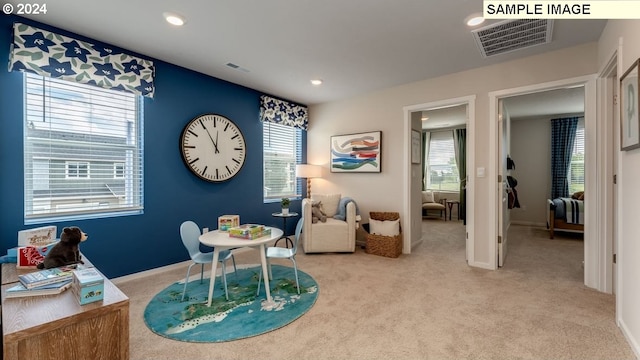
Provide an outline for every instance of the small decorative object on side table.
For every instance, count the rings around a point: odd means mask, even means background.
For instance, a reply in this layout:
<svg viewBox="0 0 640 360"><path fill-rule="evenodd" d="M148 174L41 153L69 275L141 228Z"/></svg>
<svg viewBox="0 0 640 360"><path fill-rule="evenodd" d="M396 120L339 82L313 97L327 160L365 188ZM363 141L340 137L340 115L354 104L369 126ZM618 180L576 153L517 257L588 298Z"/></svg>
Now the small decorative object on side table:
<svg viewBox="0 0 640 360"><path fill-rule="evenodd" d="M284 215L288 215L289 211L290 199L285 197L281 199L281 213Z"/></svg>
<svg viewBox="0 0 640 360"><path fill-rule="evenodd" d="M277 244L281 239L285 239L285 245L288 249L290 243L292 248L293 246L293 242L290 238L290 237L286 235L286 224L287 218L291 217L295 217L299 215L298 213L294 212L287 212L286 214L283 212L278 213L276 212L277 213L272 213L272 216L277 217L279 217L283 219L283 233L282 237L277 240L274 244L274 246L277 246Z"/></svg>

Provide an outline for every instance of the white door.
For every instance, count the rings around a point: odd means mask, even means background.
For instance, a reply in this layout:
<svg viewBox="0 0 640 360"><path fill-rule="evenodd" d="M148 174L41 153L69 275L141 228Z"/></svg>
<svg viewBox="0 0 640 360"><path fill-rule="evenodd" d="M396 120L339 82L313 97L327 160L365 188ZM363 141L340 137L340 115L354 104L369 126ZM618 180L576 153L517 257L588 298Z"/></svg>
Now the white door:
<svg viewBox="0 0 640 360"><path fill-rule="evenodd" d="M509 186L507 180L507 168L508 144L507 127L503 100L499 98L498 105L498 125L497 129L498 133L498 154L499 158L497 162L499 165L499 174L497 183L499 196L497 200L499 212L498 221L498 237L497 241L498 257L498 267L504 266L505 261L507 254L507 233L509 222L508 197Z"/></svg>

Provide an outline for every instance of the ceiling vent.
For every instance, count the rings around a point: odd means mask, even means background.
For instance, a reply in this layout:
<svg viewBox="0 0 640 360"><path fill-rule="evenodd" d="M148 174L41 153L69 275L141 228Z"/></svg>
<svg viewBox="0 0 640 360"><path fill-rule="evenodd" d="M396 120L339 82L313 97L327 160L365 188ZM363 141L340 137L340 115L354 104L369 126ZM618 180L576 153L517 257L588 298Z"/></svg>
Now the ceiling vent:
<svg viewBox="0 0 640 360"><path fill-rule="evenodd" d="M551 42L553 27L553 20L547 19L533 19L531 20L524 19L520 20L509 20L497 23L471 31L483 57L488 57Z"/></svg>

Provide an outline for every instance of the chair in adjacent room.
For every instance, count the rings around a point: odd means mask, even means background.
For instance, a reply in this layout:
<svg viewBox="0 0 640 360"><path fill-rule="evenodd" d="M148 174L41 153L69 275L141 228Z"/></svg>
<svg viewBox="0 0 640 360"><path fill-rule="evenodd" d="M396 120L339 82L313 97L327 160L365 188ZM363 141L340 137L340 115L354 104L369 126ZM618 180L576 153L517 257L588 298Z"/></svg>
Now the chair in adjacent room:
<svg viewBox="0 0 640 360"><path fill-rule="evenodd" d="M272 247L268 247L266 250L266 256L268 264L269 278L270 280L272 277L272 275L270 259L289 259L292 261L293 265L296 282L297 291L300 295L300 289L297 268L297 264L295 258L304 221L301 217L296 225L294 242L292 248ZM258 295L260 291L261 280L262 274L262 270L261 270L258 283L257 291L256 295Z"/></svg>
<svg viewBox="0 0 640 360"><path fill-rule="evenodd" d="M199 264L201 265L201 284L203 279L204 264L212 263L213 259L213 252L208 252L204 253L200 251L200 244L199 237L201 233L199 226L194 221L184 221L180 227L180 233L182 241L190 256L193 262L189 265L186 277L181 301L184 301L187 285L189 281L190 273L192 266ZM229 300L226 274L226 261L232 259L235 273L237 269L236 268L235 259L230 250L224 250L219 253L219 261L222 266L222 275L226 299ZM211 274L211 276L215 276L215 274Z"/></svg>

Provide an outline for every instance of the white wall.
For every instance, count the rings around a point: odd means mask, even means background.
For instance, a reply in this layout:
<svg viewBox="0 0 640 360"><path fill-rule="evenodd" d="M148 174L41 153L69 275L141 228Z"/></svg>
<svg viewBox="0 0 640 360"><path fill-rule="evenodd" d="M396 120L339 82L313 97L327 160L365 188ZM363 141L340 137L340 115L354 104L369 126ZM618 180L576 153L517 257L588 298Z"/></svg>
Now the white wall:
<svg viewBox="0 0 640 360"><path fill-rule="evenodd" d="M404 153L408 148L404 141L403 107L476 94L475 115L475 146L467 152L475 151L475 166L488 168L489 160L489 92L597 73L597 43L592 43L571 48L440 77L399 86L341 101L310 106L310 123L308 135L308 163L324 165L326 169L323 179L314 179L313 192L340 192L356 199L364 219L368 218L368 211L399 211L403 219L403 169ZM373 131L382 130L382 174L330 173L328 169L329 157L329 138L333 135ZM495 204L488 197L489 187L494 185L494 177L488 173L484 178L475 178L475 208L467 211L474 211L474 248L470 250L478 266L491 268L496 264L491 264L490 244L496 239L489 239L489 229L496 224L489 224L489 204ZM475 177L475 170L469 174Z"/></svg>
<svg viewBox="0 0 640 360"><path fill-rule="evenodd" d="M511 141L511 156L515 163L515 170L511 170L511 175L519 181L516 188L521 208L512 210L511 216L512 222L538 226L546 226L547 207L546 202L549 197L551 178L550 151L551 135L549 118L531 118L512 121Z"/></svg>
<svg viewBox="0 0 640 360"><path fill-rule="evenodd" d="M640 337L640 284L637 279L640 274L640 240L638 236L638 203L640 203L640 187L637 182L640 177L640 148L630 151L622 152L616 151L616 155L619 161L618 180L618 249L617 253L618 265L617 305L616 309L618 321L624 333L635 352L636 356L640 356L640 348L638 342ZM622 39L622 53L617 55L621 60L622 68L618 67L619 78L640 56L640 20L609 20L598 43L598 68L603 68L609 58L618 47L619 39Z"/></svg>

